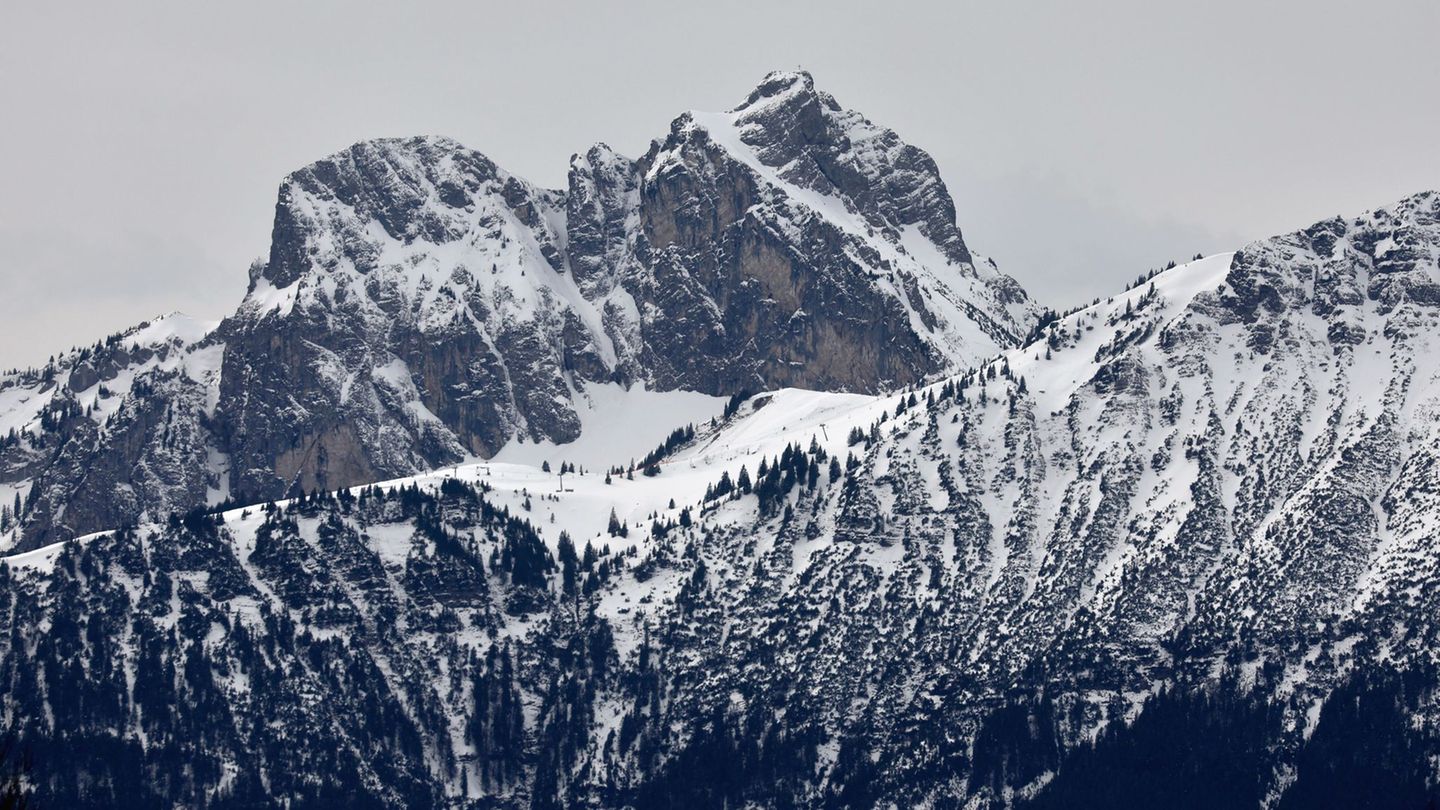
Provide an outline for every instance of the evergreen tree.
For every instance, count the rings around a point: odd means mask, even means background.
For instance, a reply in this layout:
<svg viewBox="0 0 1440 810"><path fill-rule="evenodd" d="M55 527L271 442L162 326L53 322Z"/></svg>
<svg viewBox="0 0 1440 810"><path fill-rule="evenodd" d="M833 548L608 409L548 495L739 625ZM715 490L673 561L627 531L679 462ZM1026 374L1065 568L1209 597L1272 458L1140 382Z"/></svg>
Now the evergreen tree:
<svg viewBox="0 0 1440 810"><path fill-rule="evenodd" d="M557 545L557 553L561 567L562 577L562 592L567 595L575 594L578 560L574 544L568 532L561 531L559 537Z"/></svg>

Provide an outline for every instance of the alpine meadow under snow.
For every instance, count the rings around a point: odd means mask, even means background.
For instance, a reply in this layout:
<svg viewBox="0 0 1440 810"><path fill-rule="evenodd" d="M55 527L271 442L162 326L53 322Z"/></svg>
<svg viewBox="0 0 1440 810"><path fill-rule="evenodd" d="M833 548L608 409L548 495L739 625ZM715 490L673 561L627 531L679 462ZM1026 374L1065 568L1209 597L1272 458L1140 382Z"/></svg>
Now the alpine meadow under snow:
<svg viewBox="0 0 1440 810"><path fill-rule="evenodd" d="M246 299L219 325L170 315L0 380L0 617L0 708L32 764L25 782L44 806L765 807L1420 807L1438 799L1440 644L1440 194L1433 192L1141 276L1131 288L1066 315L1045 310L962 239L949 195L930 156L817 89L807 73L773 73L729 113L685 113L637 160L598 145L572 158L567 189L539 189L446 138L366 141L292 174L280 186L270 256L252 267Z"/></svg>

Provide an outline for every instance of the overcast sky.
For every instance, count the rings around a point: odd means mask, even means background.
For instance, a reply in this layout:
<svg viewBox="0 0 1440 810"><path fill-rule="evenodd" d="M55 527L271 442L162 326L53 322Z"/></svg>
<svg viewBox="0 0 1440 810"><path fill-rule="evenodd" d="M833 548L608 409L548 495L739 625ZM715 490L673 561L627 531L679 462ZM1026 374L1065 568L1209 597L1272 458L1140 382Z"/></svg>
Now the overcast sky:
<svg viewBox="0 0 1440 810"><path fill-rule="evenodd" d="M1019 279L1039 301L1060 307L1112 292L1149 267L1386 203L1440 181L1440 2L971 3L967 2L511 2L250 2L241 3L3 3L0 16L0 367L31 363L167 310L218 319L239 303L249 261L266 253L277 184L285 173L364 138L413 134L449 134L538 184L562 186L569 156L599 140L635 157L682 111L732 108L769 69L805 67L822 89L933 154L950 188L967 242Z"/></svg>

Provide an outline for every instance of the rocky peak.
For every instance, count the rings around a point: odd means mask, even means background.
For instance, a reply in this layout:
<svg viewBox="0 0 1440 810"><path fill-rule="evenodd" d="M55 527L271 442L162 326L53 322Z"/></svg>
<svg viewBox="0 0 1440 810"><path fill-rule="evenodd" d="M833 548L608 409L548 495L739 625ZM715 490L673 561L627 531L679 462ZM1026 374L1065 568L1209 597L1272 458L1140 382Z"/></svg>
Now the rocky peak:
<svg viewBox="0 0 1440 810"><path fill-rule="evenodd" d="M962 366L1020 339L1036 310L1019 286L989 263L975 261L956 226L954 205L931 157L817 89L808 73L773 73L739 106L725 113L690 112L676 119L668 136L639 161L644 177L642 219L657 261L668 255L691 267L690 255L700 246L722 244L742 233L762 244L775 235L786 242L780 254L806 253L799 263L812 272L789 274L797 262L747 260L740 274L757 279L770 301L799 301L792 280L813 296L833 284L861 295L865 287L880 291L887 303L875 303L866 310L903 323L917 340L909 346L903 337L895 345L906 368ZM856 375L899 385L918 377L861 360L847 364L862 370L848 380L818 381L819 387L878 390L856 382ZM754 258L758 244L745 249Z"/></svg>
<svg viewBox="0 0 1440 810"><path fill-rule="evenodd" d="M555 202L556 194L535 188L503 171L482 154L445 137L381 138L361 142L286 176L278 195L270 259L262 275L273 287L284 288L312 270L332 270L346 262L362 274L375 268L386 239L409 245L419 240L435 244L451 243L474 232L476 207L483 198L495 198L521 222L541 232L547 260L559 264L559 254L538 210Z"/></svg>
<svg viewBox="0 0 1440 810"><path fill-rule="evenodd" d="M115 525L160 504L126 472L86 481L100 451L116 471L145 459L156 414L183 395L190 441L170 491L255 498L362 483L494 454L513 441L573 442L596 387L618 385L722 395L784 387L877 393L972 365L1028 334L1036 309L1015 283L988 263L973 261L954 222L954 206L929 156L816 89L808 73L775 73L730 113L686 113L644 157L633 161L600 143L572 157L566 189L549 191L510 174L482 154L444 137L389 138L360 142L288 175L278 191L270 255L251 267L248 295L207 342L205 383L153 386L133 433L107 445L91 431L71 434L72 451L27 454L68 467L48 473L33 464L3 480L25 488L39 476L70 482L39 496L69 531ZM65 508L80 482L99 493L89 511ZM162 418L159 443L176 433Z"/></svg>
<svg viewBox="0 0 1440 810"><path fill-rule="evenodd" d="M816 89L809 72L771 72L732 114L741 139L754 150L759 160L796 185L843 200L879 230L915 225L954 262L968 264L973 260L956 224L954 204L929 154L902 141L893 130L876 125L857 111L845 109L832 95Z"/></svg>
<svg viewBox="0 0 1440 810"><path fill-rule="evenodd" d="M570 266L579 285L598 293L610 292L616 280L616 272L624 263L634 241L635 223L633 219L638 200L640 180L632 160L621 155L602 142L583 153L572 156L566 196L567 231Z"/></svg>
<svg viewBox="0 0 1440 810"><path fill-rule="evenodd" d="M733 111L738 112L790 101L797 99L815 100L817 96L812 75L803 69L795 71L773 71L767 74L741 105L737 106ZM833 99L827 94L822 94L826 100L833 105Z"/></svg>
<svg viewBox="0 0 1440 810"><path fill-rule="evenodd" d="M1433 191L1419 193L1352 218L1335 217L1294 233L1248 245L1237 253L1220 300L1234 318L1249 323L1292 317L1290 310L1307 309L1329 321L1333 343L1355 345L1367 335L1360 322L1363 309L1374 301L1379 313L1390 317L1387 329L1398 329L1421 313L1440 307L1440 195Z"/></svg>

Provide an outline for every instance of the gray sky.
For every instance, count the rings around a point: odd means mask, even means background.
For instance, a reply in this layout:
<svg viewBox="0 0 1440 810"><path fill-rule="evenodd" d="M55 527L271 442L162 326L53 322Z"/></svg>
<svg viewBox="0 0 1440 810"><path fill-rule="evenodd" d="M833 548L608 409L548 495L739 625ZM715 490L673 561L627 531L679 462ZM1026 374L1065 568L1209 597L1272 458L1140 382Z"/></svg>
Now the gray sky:
<svg viewBox="0 0 1440 810"><path fill-rule="evenodd" d="M805 66L822 89L933 153L953 194L967 242L1019 279L1038 300L1058 307L1112 292L1147 268L1388 202L1440 182L1440 2L1023 2L541 2L252 2L243 3L3 3L0 16L0 368L34 361L168 310L217 319L239 302L249 261L266 253L275 194L282 175L362 138L413 134L449 134L533 182L560 187L570 155L599 140L636 156L683 110L731 108L771 69Z"/></svg>

